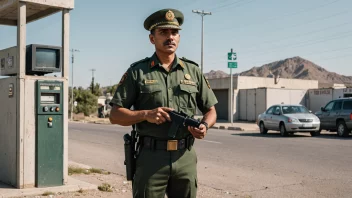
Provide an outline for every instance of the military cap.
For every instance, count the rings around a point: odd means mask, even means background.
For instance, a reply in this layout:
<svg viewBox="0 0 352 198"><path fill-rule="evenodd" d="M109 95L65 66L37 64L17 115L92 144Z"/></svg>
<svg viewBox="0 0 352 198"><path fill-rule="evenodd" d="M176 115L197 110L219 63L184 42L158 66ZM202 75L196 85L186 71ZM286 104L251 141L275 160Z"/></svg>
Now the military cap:
<svg viewBox="0 0 352 198"><path fill-rule="evenodd" d="M157 11L150 15L144 22L144 28L149 31L156 28L173 29L177 29L181 30L180 26L182 25L184 20L184 16L183 13L178 10L174 9L163 9L158 11Z"/></svg>

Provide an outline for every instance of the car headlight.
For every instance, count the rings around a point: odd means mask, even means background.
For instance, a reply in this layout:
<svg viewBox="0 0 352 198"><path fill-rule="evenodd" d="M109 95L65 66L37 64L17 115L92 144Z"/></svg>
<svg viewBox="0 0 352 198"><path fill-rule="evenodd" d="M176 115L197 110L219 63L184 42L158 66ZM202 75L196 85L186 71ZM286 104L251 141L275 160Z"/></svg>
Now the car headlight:
<svg viewBox="0 0 352 198"><path fill-rule="evenodd" d="M288 122L291 123L295 123L299 122L298 119L294 118L288 118Z"/></svg>

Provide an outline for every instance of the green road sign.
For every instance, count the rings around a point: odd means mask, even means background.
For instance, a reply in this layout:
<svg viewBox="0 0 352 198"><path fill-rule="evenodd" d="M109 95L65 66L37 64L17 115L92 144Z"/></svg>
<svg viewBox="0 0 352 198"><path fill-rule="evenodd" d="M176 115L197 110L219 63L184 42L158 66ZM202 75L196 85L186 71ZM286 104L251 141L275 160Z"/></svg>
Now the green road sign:
<svg viewBox="0 0 352 198"><path fill-rule="evenodd" d="M228 68L237 68L237 62L228 62Z"/></svg>
<svg viewBox="0 0 352 198"><path fill-rule="evenodd" d="M237 60L237 54L234 52L229 52L228 55L228 60Z"/></svg>

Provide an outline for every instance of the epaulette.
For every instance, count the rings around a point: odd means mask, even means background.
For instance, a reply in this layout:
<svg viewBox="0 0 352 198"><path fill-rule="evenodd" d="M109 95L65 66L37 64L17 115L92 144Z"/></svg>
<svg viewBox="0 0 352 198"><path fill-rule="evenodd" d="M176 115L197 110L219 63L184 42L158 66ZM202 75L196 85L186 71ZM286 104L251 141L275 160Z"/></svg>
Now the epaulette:
<svg viewBox="0 0 352 198"><path fill-rule="evenodd" d="M142 59L136 62L132 63L130 67L133 67L138 64L144 62L148 61L150 58L151 57L147 57L144 59Z"/></svg>
<svg viewBox="0 0 352 198"><path fill-rule="evenodd" d="M195 62L190 60L184 57L180 58L180 59L186 62L191 63L197 66L200 66Z"/></svg>

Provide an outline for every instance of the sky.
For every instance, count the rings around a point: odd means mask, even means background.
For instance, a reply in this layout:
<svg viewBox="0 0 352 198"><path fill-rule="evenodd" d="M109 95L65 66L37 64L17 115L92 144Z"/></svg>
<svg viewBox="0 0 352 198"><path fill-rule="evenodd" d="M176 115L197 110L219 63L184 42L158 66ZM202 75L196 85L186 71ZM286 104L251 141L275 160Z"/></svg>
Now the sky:
<svg viewBox="0 0 352 198"><path fill-rule="evenodd" d="M113 85L119 82L123 74L131 64L146 57L151 57L155 50L148 37L149 33L143 26L144 20L151 14L159 9L172 8L180 10L186 16L180 32L181 40L176 54L201 64L201 16L192 12L193 9L202 10L213 14L204 16L204 73L218 69L230 74L227 64L227 54L232 48L237 54L238 68L232 70L233 73L245 71L253 67L292 57L299 56L313 62L329 71L352 76L352 4L352 0L216 0L180 0L176 1L154 0L134 0L128 1L106 0L102 1L92 0L75 0L75 8L71 11L70 36L70 48L79 49L74 53L73 78L74 86L88 87L94 71L95 82L103 86ZM27 24L27 44L61 45L61 25L62 21L60 12L37 21ZM16 45L17 31L16 27L0 25L0 50ZM72 65L70 61L70 87L72 82Z"/></svg>

